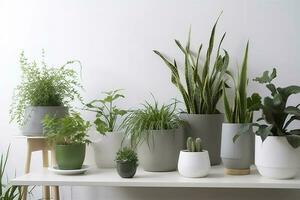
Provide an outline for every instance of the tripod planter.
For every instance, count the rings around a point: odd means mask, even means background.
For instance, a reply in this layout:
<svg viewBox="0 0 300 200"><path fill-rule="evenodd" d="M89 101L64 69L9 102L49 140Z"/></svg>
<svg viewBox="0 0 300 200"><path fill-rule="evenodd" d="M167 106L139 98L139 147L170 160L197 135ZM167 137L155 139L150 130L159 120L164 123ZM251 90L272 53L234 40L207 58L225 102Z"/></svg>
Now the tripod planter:
<svg viewBox="0 0 300 200"><path fill-rule="evenodd" d="M180 118L186 122L185 129L185 133L189 136L196 138L196 137L200 137L202 140L203 144L203 148L207 150L209 154L211 165L217 165L221 163L220 151L221 145L221 140L222 124L224 120L224 115L222 114L189 114L181 113Z"/></svg>
<svg viewBox="0 0 300 200"><path fill-rule="evenodd" d="M171 171L175 171L177 167L178 157L180 152L183 148L184 135L181 129L173 129L169 130L152 130L150 131L148 140L146 139L137 147L137 151L140 165L145 171L158 172Z"/></svg>
<svg viewBox="0 0 300 200"><path fill-rule="evenodd" d="M245 175L250 173L250 167L253 163L254 155L254 135L251 130L249 133L242 134L234 143L233 138L240 130L246 124L223 123L222 130L221 154L222 161L225 167L225 173L232 175Z"/></svg>
<svg viewBox="0 0 300 200"><path fill-rule="evenodd" d="M25 117L25 122L22 128L22 134L26 136L42 136L43 134L43 127L42 122L45 116L48 115L52 117L60 118L65 116L68 112L68 108L67 107L59 106L30 106L26 108L24 119Z"/></svg>

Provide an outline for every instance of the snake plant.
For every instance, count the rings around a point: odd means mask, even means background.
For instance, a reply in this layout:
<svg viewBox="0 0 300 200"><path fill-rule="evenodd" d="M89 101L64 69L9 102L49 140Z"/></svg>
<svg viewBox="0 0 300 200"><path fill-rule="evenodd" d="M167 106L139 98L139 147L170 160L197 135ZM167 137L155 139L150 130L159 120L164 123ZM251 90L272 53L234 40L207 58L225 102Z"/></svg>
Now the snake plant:
<svg viewBox="0 0 300 200"><path fill-rule="evenodd" d="M247 97L247 91L248 81L247 74L248 66L247 66L249 42L248 42L246 46L246 48L241 68L238 73L237 80L235 80L235 78L233 74L229 72L227 72L230 76L232 79L234 83L234 91L235 91L233 103L230 103L227 97L225 87L224 88L224 104L225 114L228 122L231 123L252 123L253 119L253 111L258 110L259 110L260 106L261 98L258 93L254 93L250 96L252 97Z"/></svg>
<svg viewBox="0 0 300 200"><path fill-rule="evenodd" d="M211 32L208 48L206 52L205 60L202 63L200 57L201 57L202 43L199 47L196 53L191 50L191 28L188 35L188 40L185 49L178 40L174 41L184 55L184 71L185 85L182 81L179 72L179 67L176 60L172 61L166 58L163 54L156 50L153 51L161 58L171 71L171 82L177 87L181 93L185 104L187 113L196 114L211 114L220 113L217 108L217 105L223 93L223 86L225 82L225 76L229 61L229 56L226 50L224 50L224 55L220 54L221 46L226 33L224 33L217 48L216 58L213 64L211 60L214 47L216 26L219 19L219 16L215 23Z"/></svg>

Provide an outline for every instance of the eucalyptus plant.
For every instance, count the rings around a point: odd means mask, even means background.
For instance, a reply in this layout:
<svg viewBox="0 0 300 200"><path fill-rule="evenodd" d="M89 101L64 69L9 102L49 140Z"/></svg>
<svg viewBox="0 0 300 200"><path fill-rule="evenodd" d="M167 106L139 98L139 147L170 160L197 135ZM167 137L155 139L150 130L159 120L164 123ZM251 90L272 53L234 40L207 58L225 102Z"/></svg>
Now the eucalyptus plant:
<svg viewBox="0 0 300 200"><path fill-rule="evenodd" d="M271 96L265 97L263 101L260 105L260 109L262 110L262 117L257 120L257 123L253 123L251 126L257 127L256 135L260 136L263 142L269 136L277 136L286 137L287 141L292 147L297 148L300 146L300 129L290 129L289 126L292 122L300 120L300 113L299 104L295 106L288 106L287 103L288 99L291 95L300 93L300 86L294 85L289 86L285 87L278 87L272 82L277 76L275 67L272 72L265 71L262 76L254 79L256 81L262 84L265 84L268 89L271 93ZM238 136L236 134L235 140Z"/></svg>
<svg viewBox="0 0 300 200"><path fill-rule="evenodd" d="M222 96L223 92L223 86L225 83L225 77L229 61L229 56L226 50L224 50L224 55L220 54L221 46L226 33L224 33L217 47L216 56L214 63L212 63L212 57L215 40L215 34L218 18L213 27L210 37L209 43L204 62L202 63L200 59L203 45L200 45L196 53L191 50L191 28L189 32L187 43L185 47L177 40L174 41L184 55L184 74L185 84L181 81L181 76L178 69L181 68L175 59L172 61L166 58L163 54L156 50L153 51L161 58L171 71L171 81L180 91L185 104L187 113L196 114L213 114L220 113L217 108L217 104Z"/></svg>
<svg viewBox="0 0 300 200"><path fill-rule="evenodd" d="M148 143L150 136L150 130L164 130L175 129L179 127L182 122L179 118L176 110L177 100L173 103L167 104L163 104L160 106L154 97L154 104L152 104L147 101L143 104L142 103L142 108L130 111L123 122L122 126L125 130L125 137L130 138L131 142L131 145L134 149L137 145L146 140Z"/></svg>
<svg viewBox="0 0 300 200"><path fill-rule="evenodd" d="M80 61L74 60L68 61L63 65L57 68L50 67L45 63L44 58L44 50L42 56L42 61L38 63L39 62L34 61L30 62L25 56L22 50L20 57L20 62L22 74L21 83L16 87L12 102L10 111L11 117L11 121L16 121L19 125L23 125L26 120L24 117L24 111L27 106L69 106L70 102L76 99L82 100L81 99L79 91L82 87L80 83L78 74L75 69L67 68L75 63L79 64L81 69L81 65Z"/></svg>
<svg viewBox="0 0 300 200"><path fill-rule="evenodd" d="M257 111L260 107L261 99L260 95L258 93L254 93L250 96L252 97L247 97L247 93L248 79L247 75L248 67L248 55L249 41L246 46L246 48L241 68L237 76L237 81L235 78L233 74L229 72L226 72L229 74L233 81L234 85L234 100L231 104L227 97L225 87L224 88L224 104L225 114L228 122L231 123L252 123L253 119L253 111Z"/></svg>
<svg viewBox="0 0 300 200"><path fill-rule="evenodd" d="M64 145L75 144L79 144L90 143L89 139L88 138L87 132L90 127L90 123L89 122L82 119L79 113L74 112L69 115L62 118L55 118L48 115L46 115L43 121L44 130L44 134L46 135L48 143L52 145L55 144Z"/></svg>
<svg viewBox="0 0 300 200"><path fill-rule="evenodd" d="M117 118L123 116L127 113L127 111L119 108L115 105L115 101L125 97L124 95L119 92L122 90L111 90L113 91L104 92L105 97L102 99L96 99L84 105L86 106L85 110L91 111L96 113L96 121L95 119L94 123L96 126L97 131L101 134L104 135L108 132L113 132L116 128L116 126Z"/></svg>

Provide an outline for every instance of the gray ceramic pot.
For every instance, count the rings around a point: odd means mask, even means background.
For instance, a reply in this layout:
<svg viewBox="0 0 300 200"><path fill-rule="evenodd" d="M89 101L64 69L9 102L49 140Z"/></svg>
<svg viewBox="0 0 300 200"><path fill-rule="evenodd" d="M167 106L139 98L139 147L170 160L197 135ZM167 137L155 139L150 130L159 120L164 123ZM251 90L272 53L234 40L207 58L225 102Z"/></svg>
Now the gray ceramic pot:
<svg viewBox="0 0 300 200"><path fill-rule="evenodd" d="M44 118L47 114L50 116L59 118L63 117L68 113L68 109L67 107L59 106L30 106L25 109L24 122L25 120L25 122L22 128L22 134L26 136L42 136L43 134L43 127L42 122Z"/></svg>
<svg viewBox="0 0 300 200"><path fill-rule="evenodd" d="M254 135L252 129L246 134L241 135L235 142L234 144L233 139L233 138L245 124L239 124L223 123L222 132L221 155L222 160L225 167L225 168L230 169L249 169L252 164L253 164L254 160Z"/></svg>
<svg viewBox="0 0 300 200"><path fill-rule="evenodd" d="M182 128L178 129L166 130L151 130L149 134L150 134L148 140L144 140L137 148L138 157L140 166L146 171L156 172L173 171L177 169L177 164L180 151L184 146L184 137Z"/></svg>
<svg viewBox="0 0 300 200"><path fill-rule="evenodd" d="M224 115L222 114L189 114L181 113L180 118L186 122L185 127L185 133L189 136L195 137L199 137L202 139L204 148L205 149L209 152L210 162L211 160L211 165L217 165L221 163L220 152L221 144L221 140L222 124L224 121Z"/></svg>

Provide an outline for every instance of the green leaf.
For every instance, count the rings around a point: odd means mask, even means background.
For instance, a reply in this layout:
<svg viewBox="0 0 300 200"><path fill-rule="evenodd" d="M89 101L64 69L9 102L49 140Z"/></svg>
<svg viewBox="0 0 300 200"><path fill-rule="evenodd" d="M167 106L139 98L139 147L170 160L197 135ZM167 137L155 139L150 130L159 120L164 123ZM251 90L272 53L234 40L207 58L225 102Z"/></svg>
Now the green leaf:
<svg viewBox="0 0 300 200"><path fill-rule="evenodd" d="M99 118L97 118L94 122L94 123L96 126L96 130L103 135L105 135L106 132L110 130L109 129L106 123L107 122L105 122Z"/></svg>
<svg viewBox="0 0 300 200"><path fill-rule="evenodd" d="M287 135L286 138L290 145L294 148L298 148L300 145L300 136L298 135Z"/></svg>
<svg viewBox="0 0 300 200"><path fill-rule="evenodd" d="M264 142L267 137L273 135L271 131L272 127L272 126L263 125L259 125L259 127L257 131L256 130L256 134L260 136L263 142Z"/></svg>
<svg viewBox="0 0 300 200"><path fill-rule="evenodd" d="M260 77L258 77L252 80L259 82L260 83L270 83L275 77L276 79L276 70L274 67L273 70L271 74L269 76L269 71L264 71L263 75Z"/></svg>
<svg viewBox="0 0 300 200"><path fill-rule="evenodd" d="M252 128L253 124L244 124L235 135L233 138L233 143L237 142L236 141L241 135L248 134L249 132Z"/></svg>
<svg viewBox="0 0 300 200"><path fill-rule="evenodd" d="M257 93L253 93L250 98L249 96L247 99L247 107L249 108L246 108L250 111L257 111L262 107L261 102L261 98L259 94Z"/></svg>
<svg viewBox="0 0 300 200"><path fill-rule="evenodd" d="M294 115L298 117L300 117L300 109L296 107L290 106L288 106L288 107L284 109L284 111L285 113Z"/></svg>

